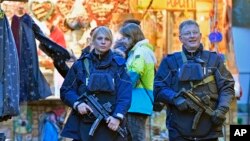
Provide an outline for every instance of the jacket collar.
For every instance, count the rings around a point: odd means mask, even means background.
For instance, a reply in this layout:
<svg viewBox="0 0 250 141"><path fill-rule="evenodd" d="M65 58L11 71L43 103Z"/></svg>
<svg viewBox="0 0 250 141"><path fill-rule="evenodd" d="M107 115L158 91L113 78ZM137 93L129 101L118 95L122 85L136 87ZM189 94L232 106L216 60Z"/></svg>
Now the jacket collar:
<svg viewBox="0 0 250 141"><path fill-rule="evenodd" d="M145 44L149 44L149 41L147 39L143 39L145 40L142 40L136 43L132 49L130 50L132 51L136 50L138 48L142 45Z"/></svg>
<svg viewBox="0 0 250 141"><path fill-rule="evenodd" d="M100 69L102 68L106 68L110 66L112 62L113 56L113 54L111 50L108 51L107 54L106 54L102 56L101 55L101 60L94 52L94 50L92 50L90 54L86 55L86 59L87 58L92 61L95 67Z"/></svg>
<svg viewBox="0 0 250 141"><path fill-rule="evenodd" d="M186 56L188 60L190 60L198 57L199 58L200 57L203 50L203 46L201 43L198 49L197 47L197 50L194 52L188 52L186 48L183 46L182 45L182 49Z"/></svg>

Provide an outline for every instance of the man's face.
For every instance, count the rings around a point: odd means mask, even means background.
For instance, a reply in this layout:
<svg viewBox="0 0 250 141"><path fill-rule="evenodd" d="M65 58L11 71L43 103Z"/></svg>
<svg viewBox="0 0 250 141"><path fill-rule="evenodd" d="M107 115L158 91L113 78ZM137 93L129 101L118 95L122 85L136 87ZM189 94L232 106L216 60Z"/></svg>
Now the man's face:
<svg viewBox="0 0 250 141"><path fill-rule="evenodd" d="M179 39L187 50L190 52L195 52L197 48L199 48L200 45L200 41L202 36L199 29L196 25L185 25L182 29L180 34Z"/></svg>
<svg viewBox="0 0 250 141"><path fill-rule="evenodd" d="M102 54L108 51L111 47L112 43L111 39L108 38L108 37L101 33L100 33L95 37L97 38L93 41L93 45L95 49L97 54Z"/></svg>
<svg viewBox="0 0 250 141"><path fill-rule="evenodd" d="M15 5L16 9L15 10L17 11L15 11L17 15L23 15L26 11L26 3L24 2L15 2Z"/></svg>

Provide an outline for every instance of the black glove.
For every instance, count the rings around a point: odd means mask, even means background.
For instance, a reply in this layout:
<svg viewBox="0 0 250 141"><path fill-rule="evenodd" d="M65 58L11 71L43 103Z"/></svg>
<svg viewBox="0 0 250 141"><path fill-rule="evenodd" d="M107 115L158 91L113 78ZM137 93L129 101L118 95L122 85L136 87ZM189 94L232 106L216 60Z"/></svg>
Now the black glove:
<svg viewBox="0 0 250 141"><path fill-rule="evenodd" d="M229 109L224 107L220 107L214 111L213 114L212 118L212 122L217 125L222 125L226 119L226 113L227 113Z"/></svg>
<svg viewBox="0 0 250 141"><path fill-rule="evenodd" d="M178 110L183 111L188 109L188 105L186 99L185 98L181 96L176 96L178 97L175 97L173 101L174 101L174 105L176 106Z"/></svg>

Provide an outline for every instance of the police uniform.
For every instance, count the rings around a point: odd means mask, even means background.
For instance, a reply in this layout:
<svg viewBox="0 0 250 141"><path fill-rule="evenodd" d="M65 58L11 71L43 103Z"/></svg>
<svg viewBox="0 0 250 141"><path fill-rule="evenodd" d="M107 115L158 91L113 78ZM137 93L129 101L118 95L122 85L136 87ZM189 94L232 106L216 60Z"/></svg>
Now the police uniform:
<svg viewBox="0 0 250 141"><path fill-rule="evenodd" d="M112 112L109 114L116 118L118 113L125 116L131 104L132 84L129 77L126 72L125 65L125 60L118 56L113 54L111 50L101 56L96 54L95 55L94 51L82 57L74 63L72 67L68 73L62 86L60 90L61 92L60 98L67 106L73 107L74 103L77 101L81 94L86 92L88 96L89 95L94 94L99 100L100 104L103 104L109 101L112 105ZM102 121L96 130L93 137L89 135L89 131L95 119L93 116L84 115L80 115L73 109L67 121L61 134L63 137L72 138L76 140L93 141L115 141L120 135L116 132L113 131L108 128L106 122ZM110 75L112 78L112 82L107 82L113 84L112 86L102 82L104 80L99 78L99 76L95 78L90 75L95 74ZM88 78L88 72L83 63L85 59L88 59L90 76ZM106 89L110 92L103 90L98 91L98 89L102 89ZM113 88L114 86L114 90L109 91L109 90ZM125 123L123 120L120 125ZM89 80L93 78L96 80ZM97 90L95 92L91 90Z"/></svg>
<svg viewBox="0 0 250 141"><path fill-rule="evenodd" d="M203 112L197 124L196 130L192 129L192 126L194 119L196 113L191 110L186 110L182 111L178 110L174 103L174 99L179 91L184 88L187 90L192 89L193 93L197 95L201 99L208 96L210 98L206 104L208 106L215 110L221 107L229 108L231 102L234 95L234 81L232 76L229 71L225 67L223 59L216 53L203 50L203 46L202 45L193 53L188 52L183 46L183 51L172 54L165 57L161 63L155 78L154 85L154 94L157 99L167 104L167 120L166 122L170 135L169 137L170 141L195 140L212 139L216 139L221 136L223 136L222 131L222 125L217 125L212 122L211 117L204 113ZM182 68L185 64L185 59L183 59L183 54L186 58L186 61L202 60L202 64L200 72L190 69L194 66L188 66L183 72ZM202 80L192 80L192 78L195 78L202 77ZM200 73L201 73L201 76L194 76ZM203 81L208 79L210 80L206 82ZM182 81L179 79L183 79L184 76L184 80Z"/></svg>

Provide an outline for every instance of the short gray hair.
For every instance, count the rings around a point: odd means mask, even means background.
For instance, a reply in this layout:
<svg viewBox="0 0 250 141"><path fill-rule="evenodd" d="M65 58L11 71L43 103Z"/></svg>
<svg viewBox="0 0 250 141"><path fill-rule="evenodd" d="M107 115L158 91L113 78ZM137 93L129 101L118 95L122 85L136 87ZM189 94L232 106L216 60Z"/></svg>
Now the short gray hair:
<svg viewBox="0 0 250 141"><path fill-rule="evenodd" d="M181 34L181 32L184 26L189 25L194 25L198 27L199 29L199 26L197 22L195 20L189 19L190 20L186 20L182 22L179 26L179 34Z"/></svg>

